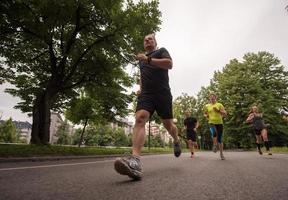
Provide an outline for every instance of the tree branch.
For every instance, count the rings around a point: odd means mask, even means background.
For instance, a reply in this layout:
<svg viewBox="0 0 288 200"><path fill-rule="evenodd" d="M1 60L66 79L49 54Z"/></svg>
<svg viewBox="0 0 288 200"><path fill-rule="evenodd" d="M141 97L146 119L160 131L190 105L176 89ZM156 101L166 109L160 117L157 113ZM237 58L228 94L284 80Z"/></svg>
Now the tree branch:
<svg viewBox="0 0 288 200"><path fill-rule="evenodd" d="M59 68L61 68L61 74L65 73L64 72L64 68L68 55L71 50L72 47L76 40L76 37L80 30L81 30L80 25L80 5L79 3L76 12L76 17L75 28L70 37L67 43L67 45L62 58L59 64ZM63 48L64 50L64 47Z"/></svg>
<svg viewBox="0 0 288 200"><path fill-rule="evenodd" d="M36 56L31 59L31 61L33 61L39 58L43 55L49 51L47 50L46 50L42 52Z"/></svg>
<svg viewBox="0 0 288 200"><path fill-rule="evenodd" d="M107 35L95 41L86 49L85 50L79 57L76 62L72 65L71 70L67 77L65 78L64 83L64 84L72 77L76 70L79 64L85 55L97 44L103 41L108 39L110 37L114 35L116 33L112 33L112 34Z"/></svg>
<svg viewBox="0 0 288 200"><path fill-rule="evenodd" d="M87 81L86 76L87 75L83 75L80 79L80 80L73 84L69 85L65 87L62 87L62 91L68 90L74 88L76 86L86 82Z"/></svg>

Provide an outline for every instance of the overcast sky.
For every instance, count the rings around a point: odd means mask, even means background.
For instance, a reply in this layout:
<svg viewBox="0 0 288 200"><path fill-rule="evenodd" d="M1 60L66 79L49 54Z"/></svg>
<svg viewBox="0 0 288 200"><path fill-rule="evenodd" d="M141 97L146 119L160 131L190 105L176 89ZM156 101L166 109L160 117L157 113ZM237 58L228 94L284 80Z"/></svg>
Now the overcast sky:
<svg viewBox="0 0 288 200"><path fill-rule="evenodd" d="M176 0L160 0L160 9L162 13L162 23L160 32L156 33L156 37L159 47L164 47L169 51L174 63L173 69L169 71L171 91L175 99L183 93L194 96L199 92L202 86L207 86L215 70L221 70L233 58L241 59L245 53L250 52L267 51L273 54L280 59L288 71L288 12L284 9L288 4L288 0ZM0 113L2 110L2 119L8 119L11 115L14 120L31 121L26 115L17 110L11 109L20 100L2 92L7 85L0 85Z"/></svg>

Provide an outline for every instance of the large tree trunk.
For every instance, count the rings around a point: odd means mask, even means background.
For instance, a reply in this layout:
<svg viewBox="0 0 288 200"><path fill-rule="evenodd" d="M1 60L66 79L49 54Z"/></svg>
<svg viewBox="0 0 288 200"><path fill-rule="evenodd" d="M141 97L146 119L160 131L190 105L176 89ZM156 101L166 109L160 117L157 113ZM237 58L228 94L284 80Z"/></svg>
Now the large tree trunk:
<svg viewBox="0 0 288 200"><path fill-rule="evenodd" d="M41 144L45 145L49 143L50 135L50 121L51 123L50 114L51 114L50 109L50 104L51 96L50 94L49 96L47 92L38 96L36 99L33 109L33 120L31 138L30 144Z"/></svg>
<svg viewBox="0 0 288 200"><path fill-rule="evenodd" d="M82 130L81 136L80 139L78 146L79 147L80 147L81 143L82 145L84 133L87 125L88 123L88 118L86 118L84 126Z"/></svg>

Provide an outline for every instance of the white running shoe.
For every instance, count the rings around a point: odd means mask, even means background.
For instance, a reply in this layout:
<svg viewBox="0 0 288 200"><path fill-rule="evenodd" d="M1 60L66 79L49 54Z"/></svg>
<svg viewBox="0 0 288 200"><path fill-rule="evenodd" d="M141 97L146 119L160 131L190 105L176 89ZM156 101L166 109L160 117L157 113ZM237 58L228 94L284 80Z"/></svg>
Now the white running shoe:
<svg viewBox="0 0 288 200"><path fill-rule="evenodd" d="M131 178L135 180L139 180L141 179L143 174L142 170L142 166L139 158L135 156L130 156L122 158L117 158L115 162L114 163L114 167L117 172L122 175L127 175Z"/></svg>

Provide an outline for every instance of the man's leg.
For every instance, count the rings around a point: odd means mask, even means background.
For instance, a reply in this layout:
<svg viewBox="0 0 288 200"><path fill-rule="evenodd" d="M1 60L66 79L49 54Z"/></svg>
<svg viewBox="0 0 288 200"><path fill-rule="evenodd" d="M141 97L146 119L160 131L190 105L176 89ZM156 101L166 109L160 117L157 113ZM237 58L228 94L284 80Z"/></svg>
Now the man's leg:
<svg viewBox="0 0 288 200"><path fill-rule="evenodd" d="M224 146L223 143L224 142L217 144L219 145L220 155L221 159L224 160L225 160L225 158L223 152L224 147L222 146Z"/></svg>
<svg viewBox="0 0 288 200"><path fill-rule="evenodd" d="M171 119L162 119L162 122L164 126L169 133L172 137L174 141L174 143L179 143L178 133L178 129L177 128L173 122L173 120Z"/></svg>
<svg viewBox="0 0 288 200"><path fill-rule="evenodd" d="M191 139L188 139L188 144L190 151L191 155L191 159L193 157L194 153L193 143Z"/></svg>
<svg viewBox="0 0 288 200"><path fill-rule="evenodd" d="M115 169L119 174L126 175L136 180L138 180L142 178L142 166L140 160L141 150L144 144L145 140L145 125L149 118L150 114L148 111L142 110L136 111L135 124L133 131L133 137L132 144L133 142L132 152L132 156L130 156L122 158L117 158L114 164Z"/></svg>
<svg viewBox="0 0 288 200"><path fill-rule="evenodd" d="M150 114L148 111L144 110L140 110L136 112L135 123L133 131L133 135L132 144L133 142L132 154L136 156L140 156L141 154L141 150L145 142L145 125L146 123L149 119Z"/></svg>
<svg viewBox="0 0 288 200"><path fill-rule="evenodd" d="M223 125L221 124L217 125L216 124L217 134L217 141L220 153L220 156L222 160L225 160L225 158L223 154L223 152L224 146L222 141L223 131Z"/></svg>
<svg viewBox="0 0 288 200"><path fill-rule="evenodd" d="M178 130L174 123L172 119L162 119L162 122L164 126L172 137L174 141L174 154L177 158L178 157L181 155L181 150L180 141L178 135Z"/></svg>
<svg viewBox="0 0 288 200"><path fill-rule="evenodd" d="M217 152L217 130L215 125L210 124L210 131L213 143L212 151L215 153Z"/></svg>
<svg viewBox="0 0 288 200"><path fill-rule="evenodd" d="M195 156L195 152L198 147L197 146L197 142L193 141L192 144L193 153Z"/></svg>
<svg viewBox="0 0 288 200"><path fill-rule="evenodd" d="M195 154L195 150L197 147L197 141L196 136L196 132L193 131L191 136L193 136L191 138L192 142L192 146L193 156Z"/></svg>

